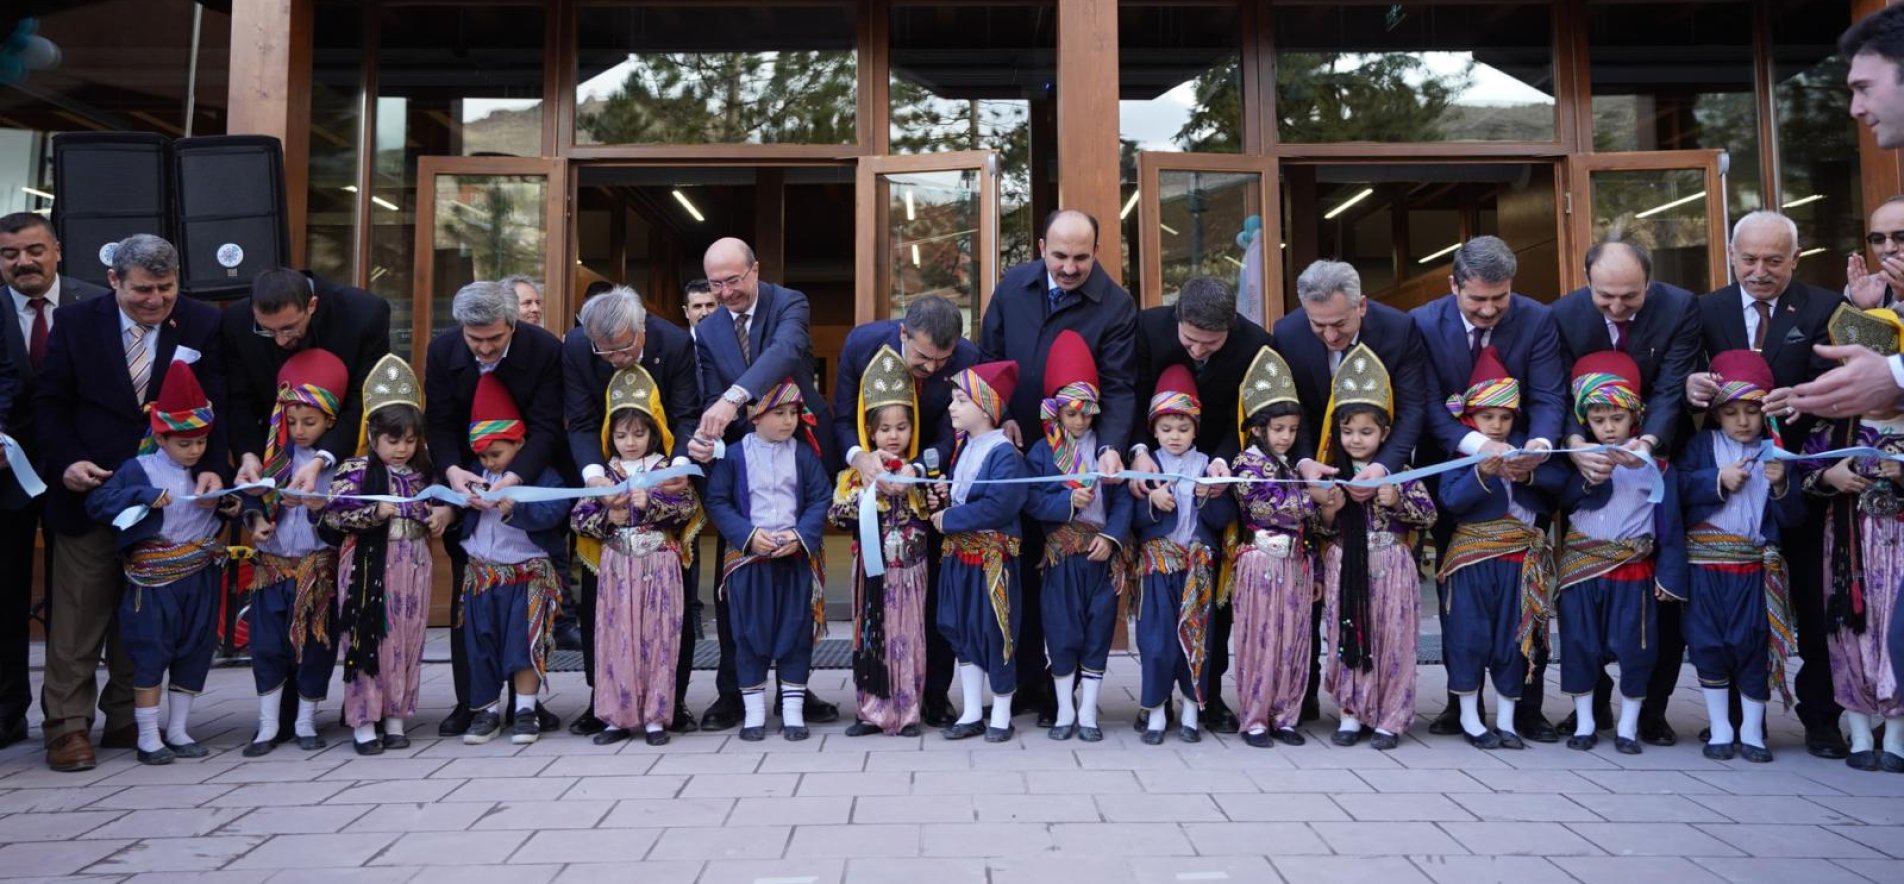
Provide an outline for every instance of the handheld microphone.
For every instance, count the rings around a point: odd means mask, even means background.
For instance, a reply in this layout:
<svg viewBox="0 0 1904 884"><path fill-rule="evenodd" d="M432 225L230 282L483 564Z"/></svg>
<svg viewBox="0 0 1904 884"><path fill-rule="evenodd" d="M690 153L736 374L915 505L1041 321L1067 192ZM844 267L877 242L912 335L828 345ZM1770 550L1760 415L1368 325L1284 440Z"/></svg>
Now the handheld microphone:
<svg viewBox="0 0 1904 884"><path fill-rule="evenodd" d="M925 477L929 479L938 479L942 477L939 452L936 448L929 448L922 454L922 464Z"/></svg>

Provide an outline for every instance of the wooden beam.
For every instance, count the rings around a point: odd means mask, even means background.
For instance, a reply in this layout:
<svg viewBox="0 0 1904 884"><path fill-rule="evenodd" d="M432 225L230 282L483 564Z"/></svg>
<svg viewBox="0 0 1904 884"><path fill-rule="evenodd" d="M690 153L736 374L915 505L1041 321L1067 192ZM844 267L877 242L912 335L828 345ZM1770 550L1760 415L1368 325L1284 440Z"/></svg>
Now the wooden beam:
<svg viewBox="0 0 1904 884"><path fill-rule="evenodd" d="M284 156L286 213L290 231L292 266L305 266L309 166L310 102L315 0L233 0L231 26L227 134L268 134L282 141Z"/></svg>
<svg viewBox="0 0 1904 884"><path fill-rule="evenodd" d="M1057 119L1059 162L1059 206L1089 213L1100 221L1100 239L1096 255L1097 262L1115 281L1121 274L1121 231L1116 221L1120 207L1119 176L1118 33L1116 0L1069 0L1058 5L1057 54L1058 58Z"/></svg>

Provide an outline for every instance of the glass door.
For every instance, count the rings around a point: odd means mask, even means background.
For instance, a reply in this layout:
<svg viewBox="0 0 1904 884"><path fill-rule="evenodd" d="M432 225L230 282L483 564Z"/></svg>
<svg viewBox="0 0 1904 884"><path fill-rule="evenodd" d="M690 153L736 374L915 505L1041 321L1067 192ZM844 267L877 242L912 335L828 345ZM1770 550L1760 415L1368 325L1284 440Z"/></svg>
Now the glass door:
<svg viewBox="0 0 1904 884"><path fill-rule="evenodd" d="M567 192L563 160L552 158L422 156L418 160L418 181L412 357L419 367L431 335L453 323L449 306L456 291L469 282L521 274L544 283L546 324L564 329L570 315L566 294L569 271L565 241Z"/></svg>
<svg viewBox="0 0 1904 884"><path fill-rule="evenodd" d="M856 229L861 232L856 245L857 283L855 321L860 324L901 315L912 299L925 294L943 295L961 306L969 337L978 338L979 322L998 278L998 154L981 150L898 156L865 157L859 161L857 173Z"/></svg>
<svg viewBox="0 0 1904 884"><path fill-rule="evenodd" d="M1571 158L1569 213L1575 254L1584 255L1590 244L1614 234L1642 242L1652 252L1653 278L1699 293L1713 290L1729 282L1726 254L1728 209L1724 182L1729 155L1719 150L1668 151L1590 154ZM1571 287L1586 285L1584 267L1569 261Z"/></svg>
<svg viewBox="0 0 1904 884"><path fill-rule="evenodd" d="M1231 284L1237 293L1239 313L1267 327L1283 314L1283 298L1273 283L1282 278L1281 212L1269 211L1278 182L1274 157L1162 152L1138 153L1138 191L1124 198L1126 207L1135 204L1139 213L1136 274L1139 302L1144 307L1172 304L1186 279L1210 275Z"/></svg>

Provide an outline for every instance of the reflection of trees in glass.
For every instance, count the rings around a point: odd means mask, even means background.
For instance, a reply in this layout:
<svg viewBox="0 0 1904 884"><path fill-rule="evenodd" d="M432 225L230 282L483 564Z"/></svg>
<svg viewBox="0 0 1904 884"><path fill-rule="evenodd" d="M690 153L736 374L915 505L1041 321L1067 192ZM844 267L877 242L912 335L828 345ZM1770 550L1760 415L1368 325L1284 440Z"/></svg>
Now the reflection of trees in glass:
<svg viewBox="0 0 1904 884"><path fill-rule="evenodd" d="M891 121L890 146L895 155L967 150L991 150L999 153L1001 174L999 180L1001 267L1006 267L1032 259L1035 249L1033 226L1030 214L1030 123L1028 102L1013 100L953 99L938 96L928 88L896 76L890 84Z"/></svg>
<svg viewBox="0 0 1904 884"><path fill-rule="evenodd" d="M1352 141L1401 142L1439 141L1449 137L1441 123L1456 97L1470 86L1474 62L1470 59L1458 74L1436 75L1419 56L1407 54L1301 53L1278 53L1276 106L1280 136L1287 141L1309 143Z"/></svg>
<svg viewBox="0 0 1904 884"><path fill-rule="evenodd" d="M856 138L856 56L850 51L814 50L748 53L644 53L629 56L632 68L619 91L605 99L583 101L576 107L578 138L582 143L713 143L852 143Z"/></svg>
<svg viewBox="0 0 1904 884"><path fill-rule="evenodd" d="M913 298L926 294L938 294L963 304L976 305L974 278L977 274L976 245L979 183L974 172L957 172L889 177L889 217L894 230L889 258L892 283L892 313L897 316Z"/></svg>
<svg viewBox="0 0 1904 884"><path fill-rule="evenodd" d="M1192 152L1239 153L1242 148L1242 91L1240 81L1240 58L1233 57L1204 71L1194 82L1195 103L1188 120L1172 138L1182 150Z"/></svg>
<svg viewBox="0 0 1904 884"><path fill-rule="evenodd" d="M1730 153L1729 171L1726 177L1726 208L1731 221L1762 207L1763 199L1759 179L1757 112L1751 92L1690 92L1596 96L1593 101L1595 152L1694 149L1723 149Z"/></svg>
<svg viewBox="0 0 1904 884"><path fill-rule="evenodd" d="M1825 247L1829 253L1800 263L1797 275L1806 282L1835 289L1842 284L1842 263L1826 260L1831 254L1842 255L1859 250L1864 221L1859 178L1857 122L1849 116L1849 97L1844 85L1847 65L1834 55L1774 87L1778 127L1780 178L1784 186L1783 199L1790 202L1823 195L1786 210L1800 225L1803 248Z"/></svg>
<svg viewBox="0 0 1904 884"><path fill-rule="evenodd" d="M543 248L543 235L540 216L541 193L538 186L491 178L484 183L462 191L467 201L459 200L448 194L441 200L435 237L438 249L460 249L468 251L472 264L471 271L474 279L495 279L514 273L539 274Z"/></svg>

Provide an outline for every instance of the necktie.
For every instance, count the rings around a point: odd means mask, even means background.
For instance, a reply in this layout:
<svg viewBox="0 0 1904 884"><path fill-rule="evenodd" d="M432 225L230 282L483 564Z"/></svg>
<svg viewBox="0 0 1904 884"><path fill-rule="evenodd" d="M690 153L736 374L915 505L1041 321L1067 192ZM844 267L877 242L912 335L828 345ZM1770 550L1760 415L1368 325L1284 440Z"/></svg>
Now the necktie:
<svg viewBox="0 0 1904 884"><path fill-rule="evenodd" d="M1477 362L1483 347L1483 340L1488 329L1476 327L1469 330L1471 364Z"/></svg>
<svg viewBox="0 0 1904 884"><path fill-rule="evenodd" d="M1771 319L1771 304L1767 301L1755 299L1751 305L1758 315L1758 321L1757 326L1752 336L1752 350L1757 351L1763 351Z"/></svg>
<svg viewBox="0 0 1904 884"><path fill-rule="evenodd" d="M742 313L735 318L735 325L737 341L742 358L744 364L751 365L750 337L748 328L749 324L750 314Z"/></svg>
<svg viewBox="0 0 1904 884"><path fill-rule="evenodd" d="M136 323L126 331L126 358L136 401L142 405L145 401L151 373L150 357L144 344L144 340L149 331L148 327Z"/></svg>
<svg viewBox="0 0 1904 884"><path fill-rule="evenodd" d="M1063 289L1059 287L1053 286L1048 290L1048 315L1056 312L1064 293Z"/></svg>
<svg viewBox="0 0 1904 884"><path fill-rule="evenodd" d="M1631 320L1616 320L1612 322L1614 327L1613 344L1614 349L1620 352L1627 352L1627 345Z"/></svg>
<svg viewBox="0 0 1904 884"><path fill-rule="evenodd" d="M28 305L34 314L28 345L29 357L32 368L37 372L41 367L44 359L50 323L48 314L49 302L45 296L28 298Z"/></svg>

